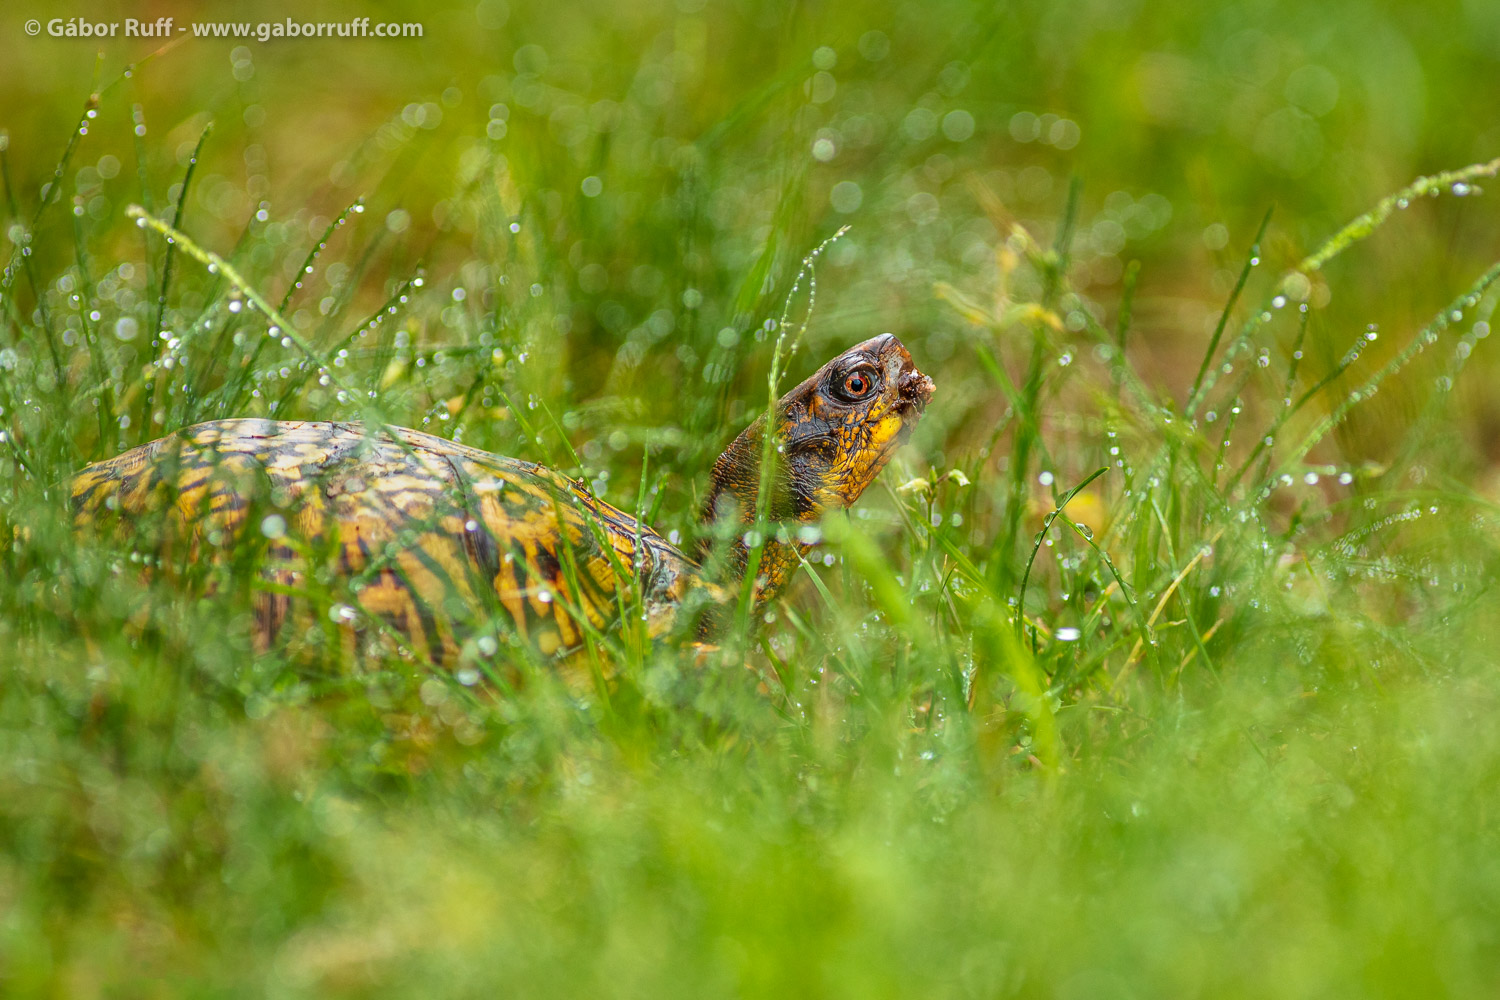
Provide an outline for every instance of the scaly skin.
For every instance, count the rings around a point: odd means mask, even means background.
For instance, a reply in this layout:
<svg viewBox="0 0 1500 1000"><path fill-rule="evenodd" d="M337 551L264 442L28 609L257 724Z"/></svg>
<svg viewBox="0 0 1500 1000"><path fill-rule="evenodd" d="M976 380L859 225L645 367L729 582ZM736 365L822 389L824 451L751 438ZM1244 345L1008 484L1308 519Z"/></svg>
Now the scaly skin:
<svg viewBox="0 0 1500 1000"><path fill-rule="evenodd" d="M917 370L904 346L892 334L884 334L851 348L781 398L777 408L781 463L773 473L769 520L780 523L814 524L828 511L851 507L909 433L935 389L931 379ZM717 460L702 514L705 523L727 518L747 527L755 523L763 443L764 415L743 432ZM765 545L757 572L754 598L757 611L774 598L791 579L810 545L770 539ZM876 386L867 398L850 401L837 395L844 381L855 372L869 372ZM727 561L730 578L741 579L750 555L742 533L736 533L730 544Z"/></svg>
<svg viewBox="0 0 1500 1000"><path fill-rule="evenodd" d="M606 631L621 617L621 573L634 574L650 637L673 632L692 592L712 606L735 590L705 579L700 566L652 530L555 471L410 430L391 428L373 431L360 424L239 419L199 424L83 469L71 484L77 523L109 523L141 544L148 526L157 529L151 544L161 553L186 543L189 560L233 550L246 535L256 539L273 517L261 575L270 584L256 593L255 638L260 649L276 644L297 618L292 593L306 585L308 571L326 566L364 613L382 620L423 660L454 663L467 636L486 621L500 620L545 655L575 647L582 640L580 619ZM830 509L850 506L883 466L932 393L932 385L893 336L886 334L849 350L785 396L777 409L784 457L776 470L772 520L811 523ZM760 478L762 418L740 435L715 465L704 519L728 518L753 525ZM772 599L788 582L806 546L771 541L754 582L756 607ZM749 551L736 531L719 584L735 584L745 569ZM845 391L850 378L870 391L855 401ZM702 629L709 635L723 617L710 612Z"/></svg>

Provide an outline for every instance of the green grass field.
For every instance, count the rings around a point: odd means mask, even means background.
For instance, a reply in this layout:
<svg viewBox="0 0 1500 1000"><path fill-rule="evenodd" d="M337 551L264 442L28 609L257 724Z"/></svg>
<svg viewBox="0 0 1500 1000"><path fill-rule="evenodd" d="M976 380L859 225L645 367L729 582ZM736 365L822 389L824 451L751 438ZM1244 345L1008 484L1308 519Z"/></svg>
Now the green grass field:
<svg viewBox="0 0 1500 1000"><path fill-rule="evenodd" d="M798 5L763 2L378 4L374 21L422 23L420 39L67 38L47 25L147 16L104 2L87 11L40 0L0 24L0 260L0 994L22 996L1256 997L1493 996L1500 979L1500 603L1500 366L1490 336L1499 299L1500 8L1480 2L1410 5L1205 4L1173 12L1105 2ZM256 654L249 636L255 545L220 567L172 562L152 576L138 547L72 530L65 483L78 467L195 422L229 416L386 421L553 466L688 540L714 457L765 404L775 344L796 341L783 388L852 343L896 331L939 390L912 439L761 623L733 631L713 655L604 634L586 684L515 646L451 673L396 656L351 664L322 624L344 595L336 578L306 584L319 623L289 647ZM176 23L313 17L258 3L178 9Z"/></svg>

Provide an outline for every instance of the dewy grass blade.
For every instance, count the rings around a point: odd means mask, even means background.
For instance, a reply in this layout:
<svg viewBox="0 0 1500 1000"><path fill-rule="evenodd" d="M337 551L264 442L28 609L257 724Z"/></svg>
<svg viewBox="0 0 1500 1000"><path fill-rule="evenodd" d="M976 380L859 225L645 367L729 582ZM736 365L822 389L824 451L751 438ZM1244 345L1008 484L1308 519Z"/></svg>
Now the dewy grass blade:
<svg viewBox="0 0 1500 1000"><path fill-rule="evenodd" d="M52 173L51 179L42 186L41 197L26 229L27 235L36 233L42 216L51 205L61 200L60 193L64 176L82 137L88 134L88 125L97 112L101 95L95 91L88 98L63 152ZM12 259L0 281L0 295L9 295L14 279L15 264L18 259L23 260L28 256L26 243L18 243L12 254Z"/></svg>
<svg viewBox="0 0 1500 1000"><path fill-rule="evenodd" d="M773 536L769 519L772 486L779 464L777 457L778 432L776 407L779 400L779 385L784 365L797 350L809 325L816 303L816 261L823 251L846 233L850 227L844 226L813 249L803 260L788 292L778 324L767 381L768 396L762 424L762 450L754 525L756 542L750 549L739 600L737 618L742 635L748 627L748 620L752 609L755 584L765 547ZM808 300L806 309L789 346L786 345L792 307L805 279L808 284Z"/></svg>
<svg viewBox="0 0 1500 1000"><path fill-rule="evenodd" d="M343 226L352 215L364 212L365 207L364 198L360 197L350 204L327 226L320 239L312 246L289 285L279 305L279 310L283 312L288 308L297 291L302 288L307 276L312 274L316 262L337 230Z"/></svg>
<svg viewBox="0 0 1500 1000"><path fill-rule="evenodd" d="M1076 485L1064 495L1054 510L1048 514L1037 536L1020 583L1014 625L1017 638L1021 636L1021 625L1024 615L1024 602L1031 572L1037 556L1053 521L1058 517L1072 500L1087 486L1109 470L1105 467L1097 470Z"/></svg>
<svg viewBox="0 0 1500 1000"><path fill-rule="evenodd" d="M165 332L165 322L175 249L175 242L168 236L163 261L154 323L147 332L152 346L159 350L162 343L160 335ZM196 167L204 145L213 128L211 120L201 132L187 165L179 193L171 227L175 231L181 231L182 220ZM147 380L143 408L148 427L152 416L157 383L163 379L170 378L170 374Z"/></svg>
<svg viewBox="0 0 1500 1000"><path fill-rule="evenodd" d="M1455 316L1461 316L1464 308L1473 304L1500 278L1500 262L1497 262L1468 289L1415 334L1405 347L1383 367L1352 392L1329 414L1322 419L1282 461L1275 475L1286 474L1327 434L1341 423L1355 406L1373 396L1385 379L1405 366L1426 343L1435 342L1439 335L1449 327Z"/></svg>
<svg viewBox="0 0 1500 1000"><path fill-rule="evenodd" d="M1352 221L1297 265L1297 270L1305 273L1319 270L1329 261L1357 242L1368 237L1396 211L1407 207L1416 199L1457 189L1461 190L1475 179L1496 176L1500 171L1500 157L1486 162L1474 164L1457 170L1421 177L1405 188L1381 200L1375 207Z"/></svg>
<svg viewBox="0 0 1500 1000"><path fill-rule="evenodd" d="M98 397L96 414L99 431L99 443L101 450L118 448L117 425L112 432L107 415L114 412L115 404L112 381L107 371L96 324L90 313L95 297L95 288L87 255L82 224L75 215L74 228L75 257L80 287L78 315L83 332Z"/></svg>
<svg viewBox="0 0 1500 1000"><path fill-rule="evenodd" d="M333 384L347 395L346 401L361 400L362 396L356 389L345 381L328 362L277 309L272 306L231 264L216 254L203 248L177 229L154 217L138 206L129 206L127 215L180 245L184 252L205 266L217 270L294 343L308 359L320 368L326 369Z"/></svg>
<svg viewBox="0 0 1500 1000"><path fill-rule="evenodd" d="M1267 209L1252 244L1250 252L1220 316L1188 395L1184 410L1185 417L1191 420L1199 403L1205 377L1212 363L1230 316L1254 268L1260 263L1261 244L1270 221L1273 209Z"/></svg>

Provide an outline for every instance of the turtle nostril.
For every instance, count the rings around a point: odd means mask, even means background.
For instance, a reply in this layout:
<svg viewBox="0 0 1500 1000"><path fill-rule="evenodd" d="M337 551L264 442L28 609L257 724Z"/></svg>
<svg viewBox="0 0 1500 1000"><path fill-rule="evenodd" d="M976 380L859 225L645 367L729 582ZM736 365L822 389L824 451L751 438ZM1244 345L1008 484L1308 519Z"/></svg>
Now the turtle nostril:
<svg viewBox="0 0 1500 1000"><path fill-rule="evenodd" d="M935 392L935 384L929 376L912 367L903 373L898 383L898 392L902 398L919 406L925 406Z"/></svg>

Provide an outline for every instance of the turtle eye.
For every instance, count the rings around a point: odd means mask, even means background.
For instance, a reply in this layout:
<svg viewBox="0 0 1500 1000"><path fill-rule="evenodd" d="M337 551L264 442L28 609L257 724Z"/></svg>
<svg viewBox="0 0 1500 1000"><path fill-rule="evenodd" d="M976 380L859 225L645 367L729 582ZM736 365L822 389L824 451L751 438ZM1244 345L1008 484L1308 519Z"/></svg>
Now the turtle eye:
<svg viewBox="0 0 1500 1000"><path fill-rule="evenodd" d="M868 396L875 386L875 379L873 373L866 368L858 368L846 374L839 386L839 395L849 401L858 401Z"/></svg>

